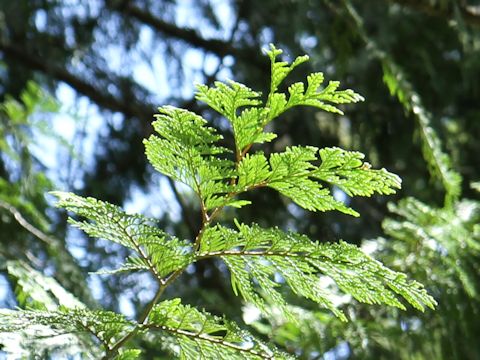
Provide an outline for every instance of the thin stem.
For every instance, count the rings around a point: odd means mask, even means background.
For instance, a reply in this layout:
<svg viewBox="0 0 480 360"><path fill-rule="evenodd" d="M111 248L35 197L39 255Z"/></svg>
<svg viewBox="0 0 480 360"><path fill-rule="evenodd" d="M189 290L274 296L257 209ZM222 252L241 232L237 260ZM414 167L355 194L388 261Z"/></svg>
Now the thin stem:
<svg viewBox="0 0 480 360"><path fill-rule="evenodd" d="M146 263L149 269L154 276L157 281L160 285L164 282L162 278L158 272L155 266L152 262L150 258L144 251L135 239L128 233L127 228L119 224L119 227L128 238L133 245L135 249L137 252Z"/></svg>
<svg viewBox="0 0 480 360"><path fill-rule="evenodd" d="M240 191L231 192L227 195L226 200L229 200L234 197L242 193L258 188L266 186L267 184L264 180L263 182L256 184L250 186L245 189L243 189ZM210 224L219 214L223 209L225 206L225 204L214 209L212 213L210 214L209 219Z"/></svg>
<svg viewBox="0 0 480 360"><path fill-rule="evenodd" d="M137 321L137 325L131 332L127 334L116 343L112 348L108 349L106 354L101 360L105 360L112 359L116 355L119 349L137 334L140 329L144 326L151 312L156 304L160 299L168 285L173 282L176 278L182 274L185 268L181 268L172 273L168 278L162 281L157 290L153 298L146 307L142 314Z"/></svg>
<svg viewBox="0 0 480 360"><path fill-rule="evenodd" d="M154 296L154 297L147 306L141 316L139 317L138 322L140 324L144 324L146 321L156 303L158 302L166 288L165 284L161 284L158 288Z"/></svg>
<svg viewBox="0 0 480 360"><path fill-rule="evenodd" d="M36 237L43 242L50 245L56 242L56 240L50 236L46 234L37 228L27 221L19 211L13 206L5 202L0 200L0 207L10 212L18 223L25 229Z"/></svg>
<svg viewBox="0 0 480 360"><path fill-rule="evenodd" d="M201 229L196 237L194 242L193 247L195 250L196 251L198 250L200 246L201 240L206 229L210 223L213 217L206 215L205 221L204 221Z"/></svg>

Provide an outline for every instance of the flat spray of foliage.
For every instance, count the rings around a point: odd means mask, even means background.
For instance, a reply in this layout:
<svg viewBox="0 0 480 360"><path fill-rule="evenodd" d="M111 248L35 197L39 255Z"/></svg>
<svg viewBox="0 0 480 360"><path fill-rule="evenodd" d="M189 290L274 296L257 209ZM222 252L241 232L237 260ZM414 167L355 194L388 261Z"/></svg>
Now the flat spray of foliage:
<svg viewBox="0 0 480 360"><path fill-rule="evenodd" d="M332 196L330 187L335 186L351 196L370 196L374 194L390 194L400 187L400 178L384 169L376 170L363 161L363 154L335 148L319 148L308 146L292 146L268 156L261 151L253 151L251 146L274 140L277 134L264 131L267 125L290 108L297 106L311 106L330 112L343 114L336 105L361 101L362 97L351 90L338 90L339 82L332 81L322 88L323 73L309 74L306 83L293 83L284 94L278 90L286 76L298 65L308 60L307 56L298 57L291 63L276 61L281 51L272 46L267 53L271 61L272 78L268 97L262 102L261 94L233 81L226 83L217 82L214 87L197 86L197 99L207 104L226 118L231 125L236 149L226 149L218 143L223 137L201 117L191 112L170 106L161 107L153 125L157 134L145 140L146 155L156 170L190 187L197 196L202 211L202 225L195 239L188 240L180 239L159 229L154 219L128 214L118 207L92 198L85 198L69 193L56 192L58 205L78 215L79 219L70 219L71 223L93 237L106 239L131 249L131 255L114 273L133 271L149 271L156 281L158 288L154 297L136 321L113 312L89 309L72 301L55 308L32 302L29 310L4 311L1 319L0 332L25 332L34 327L58 335L73 334L78 337L76 344L90 344L86 352L104 359L135 359L141 352L131 347L136 337L153 336L174 355L184 359L288 359L292 357L256 338L228 319L217 317L183 303L181 299L162 300L163 291L182 274L189 265L210 258L221 259L229 270L233 292L266 314L273 306L295 320L279 288L285 284L296 294L329 309L343 321L347 316L333 304L332 295L320 280L330 276L341 291L364 303L389 305L404 309L405 301L421 311L436 304L420 283L408 280L404 274L392 271L365 254L358 248L343 242L332 244L318 243L303 235L274 228L263 228L255 224L244 224L235 218L234 224L219 223L219 217L225 207L241 207L250 205L249 201L241 199L243 193L266 187L276 190L302 208L313 211L338 211L355 216L359 214Z"/></svg>

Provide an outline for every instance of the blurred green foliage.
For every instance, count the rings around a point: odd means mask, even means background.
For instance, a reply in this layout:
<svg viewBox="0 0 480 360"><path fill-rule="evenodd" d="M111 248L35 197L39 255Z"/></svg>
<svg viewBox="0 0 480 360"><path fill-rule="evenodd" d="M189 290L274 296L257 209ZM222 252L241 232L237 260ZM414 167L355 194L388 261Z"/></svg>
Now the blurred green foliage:
<svg viewBox="0 0 480 360"><path fill-rule="evenodd" d="M244 197L257 205L225 213L225 221L239 215L264 226L279 225L328 242L339 238L361 245L363 239L383 238L374 249L385 262L425 283L439 301L439 311L425 315L365 309L354 303L345 311L354 321L347 326L301 302L295 304L303 326L287 325L281 317L271 319L273 327L263 321L255 325L258 331L306 359L317 357L343 343L353 357L374 358L389 357L477 359L480 349L475 342L478 297L475 291L478 263L474 244L478 238L475 222L477 192L471 184L480 178L479 154L480 42L478 6L475 2L455 0L326 1L261 1L243 0L228 2L201 0L182 7L182 2L150 0L88 2L0 1L0 58L0 96L11 95L23 111L29 107L20 100L30 80L51 91L63 82L100 109L104 127L94 143L94 160L82 173L78 191L122 205L138 189L160 188L173 196L180 210L160 213L159 224L186 239L199 227L200 211L184 188L153 177L147 169L141 140L151 133L150 120L158 103L169 103L195 110L223 130L227 127L215 113L195 105L185 83L190 75L211 86L215 80L230 77L268 93L268 64L258 56L260 49L272 41L285 50L286 59L294 54L309 53L312 69L322 70L327 78L345 79L347 87L354 88L367 100L336 117L307 108L290 112L268 129L279 136L267 146L267 154L294 143L336 147L363 152L373 165L387 168L402 177L402 191L391 200L400 214L390 214L382 197L366 200L346 197L348 205L363 215L355 221L344 215L330 213L323 216L306 212L270 192L258 192ZM65 239L65 219L56 215L46 221L44 191L52 188L37 161L23 144L35 142L30 132L33 123L12 126L3 111L1 127L2 157L0 163L1 199L37 228L57 239ZM8 207L1 210L2 256L9 259L21 258L38 269L51 271L64 286L77 292L78 278L62 275L62 266L90 271L111 266L108 255L125 256L120 249L86 241L75 241L82 249L76 261L58 249L69 245L49 247L18 224ZM245 315L240 302L228 295L228 278L220 265L213 262L197 266L167 295L182 298L213 313L224 312L237 321ZM97 296L105 306L118 311L121 291L130 292L129 299L135 310L143 306L149 284L134 277L121 279L89 277L102 285L102 296ZM134 70L138 65L149 67L160 61L165 65L154 69L171 82L171 91L158 96ZM147 203L167 207L168 199L150 195ZM144 341L145 356L155 357L155 343ZM431 234L417 230L432 225ZM57 255L63 260L50 267Z"/></svg>

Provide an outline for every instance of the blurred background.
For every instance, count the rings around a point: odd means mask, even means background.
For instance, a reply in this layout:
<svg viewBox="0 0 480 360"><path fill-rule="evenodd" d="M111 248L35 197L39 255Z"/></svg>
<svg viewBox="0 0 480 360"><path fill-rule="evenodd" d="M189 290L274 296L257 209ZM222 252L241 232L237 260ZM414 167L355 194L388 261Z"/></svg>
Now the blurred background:
<svg viewBox="0 0 480 360"><path fill-rule="evenodd" d="M201 223L198 205L187 189L154 172L145 159L142 140L152 132L151 123L157 107L170 104L197 112L229 134L220 116L194 100L194 84L233 79L265 93L269 85L269 61L262 51L270 42L283 49L286 61L307 53L311 60L294 71L288 82L300 81L311 71L323 71L327 80L335 80L365 96L365 102L345 107L343 117L308 108L289 112L271 126L280 136L264 150L277 151L290 144L339 147L363 152L373 167L384 167L403 178L402 190L394 196L350 199L337 188L336 194L362 214L358 219L339 213L308 213L267 189L250 194L256 205L227 214L227 220L236 215L244 222L293 229L320 241L347 241L361 246L375 258L425 284L438 303L438 310L422 313L361 305L348 298L339 298L338 305L344 308L352 321L344 323L312 304L290 297L300 322L291 324L282 316L266 319L233 296L225 269L215 262L197 264L195 270L184 274L168 291L168 296L181 296L188 302L217 314L223 313L281 348L304 359L480 359L479 284L480 253L479 200L480 159L480 1L458 0L265 0L261 1L241 0L0 0L0 307L26 306L35 299L22 293L30 278L17 269L19 263L56 279L63 286L92 307L102 306L133 317L154 294L154 283L145 275L104 276L90 273L112 268L127 255L123 248L87 237L67 226L65 214L54 209L47 191L62 190L98 198L159 219L163 227L177 236L191 240ZM147 360L168 358L156 342L146 339L139 344Z"/></svg>

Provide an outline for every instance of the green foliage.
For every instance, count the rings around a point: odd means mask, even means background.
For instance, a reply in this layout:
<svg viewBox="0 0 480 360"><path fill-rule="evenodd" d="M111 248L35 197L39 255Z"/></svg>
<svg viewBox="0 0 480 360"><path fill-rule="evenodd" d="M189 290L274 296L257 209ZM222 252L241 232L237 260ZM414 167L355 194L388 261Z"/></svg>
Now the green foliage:
<svg viewBox="0 0 480 360"><path fill-rule="evenodd" d="M58 105L54 99L46 94L35 82L28 82L25 89L20 95L20 102L7 95L5 100L0 106L0 117L2 120L0 123L0 151L11 157L15 160L20 161L22 155L26 157L26 154L22 154L12 148L12 142L9 142L9 138L15 137L18 142L25 145L33 142L25 128L32 128L48 137L55 136L49 128L49 125L41 115L58 112ZM3 120L8 119L8 122Z"/></svg>
<svg viewBox="0 0 480 360"><path fill-rule="evenodd" d="M293 146L287 148L284 152L271 154L269 162L262 152L245 156L239 164L238 169L238 189L251 189L265 186L273 188L307 210L316 211L338 210L351 215L360 216L357 212L334 199L329 188L314 180L321 180L338 187L351 196L370 196L375 193L390 194L400 187L401 180L395 175L384 170L371 170L369 164L362 162L364 155L357 152L350 152L337 148L322 148ZM318 160L317 152L321 160L319 167L312 163Z"/></svg>
<svg viewBox="0 0 480 360"><path fill-rule="evenodd" d="M22 307L33 309L50 310L54 310L60 305L68 307L85 307L82 303L71 294L64 289L54 278L47 277L22 261L8 261L6 265L8 274L15 279L16 286L15 290L17 300Z"/></svg>
<svg viewBox="0 0 480 360"><path fill-rule="evenodd" d="M389 269L365 254L356 246L341 242L333 244L317 243L305 236L275 228L264 229L256 225L244 225L235 219L236 230L219 223L221 211L226 206L238 207L248 205L248 201L237 198L239 194L261 187L269 187L276 190L303 208L314 211L338 210L356 216L356 212L334 198L328 186L336 186L351 196L370 196L375 193L390 194L400 187L399 177L384 170L373 170L369 164L363 162L363 154L339 149L293 146L267 157L263 152L248 153L253 144L272 140L276 135L264 133L265 126L289 108L301 105L313 106L334 113L342 112L332 105L355 102L363 99L351 90L338 90L339 82L331 82L322 90L323 75L316 73L307 77L307 85L296 83L288 87L288 95L276 92L288 74L308 57L299 57L291 65L275 60L281 52L272 46L268 53L272 66L272 79L270 92L263 107L257 93L238 83L216 84L214 88L198 86L198 98L225 116L232 125L235 142L235 160L231 159L231 152L218 144L222 137L200 116L188 111L167 106L160 109L153 126L157 134L145 140L146 154L155 169L189 186L198 197L202 212L202 226L194 239L182 240L159 229L156 221L138 214L132 215L109 203L62 192L52 193L59 198L57 205L77 215L81 219L70 219L70 223L92 236L122 245L133 253L118 271L147 270L157 281L158 287L154 296L137 320L129 320L116 313L78 307L43 310L23 310L5 315L0 330L17 331L29 326L49 326L55 332L89 333L105 349L104 359L118 358L123 359L134 358L139 354L133 349L121 352L126 344L158 331L178 346L165 346L183 359L237 358L242 359L280 359L289 357L262 343L230 321L219 318L182 303L177 299L159 302L166 288L192 264L211 258L222 259L229 269L233 291L268 314L266 299L294 319L281 287L286 284L291 292L329 309L342 320L348 319L331 298L332 292L321 280L332 279L339 290L366 304L383 304L405 309L405 302L422 311L427 307L434 308L435 302L418 282L408 280L404 274Z"/></svg>
<svg viewBox="0 0 480 360"><path fill-rule="evenodd" d="M31 136L32 132L41 134L45 136L60 138L51 131L49 124L45 121L44 116L58 110L58 106L51 96L42 91L37 84L30 81L20 95L21 102L16 100L9 96L0 105L0 162L2 169L0 176L0 196L1 208L8 210L9 205L31 218L40 228L45 229L48 223L41 211L46 206L42 200L44 192L49 190L52 185L43 172L38 171L34 168L36 164L36 160L29 150L34 146L39 144Z"/></svg>
<svg viewBox="0 0 480 360"><path fill-rule="evenodd" d="M342 242L335 244L326 244L316 243L305 236L290 232L286 233L278 229L263 229L256 225L250 226L237 224L238 232L218 225L207 230L204 235L200 250L200 258L218 256L224 260L231 273L233 290L266 312L265 303L254 287L256 283L272 304L294 319L294 314L290 314L286 302L276 290L280 283L274 281L275 275L280 276L296 294L312 300L329 309L346 322L344 314L336 308L318 277L319 273L331 277L342 291L351 295L361 302L392 305L404 309L404 305L396 298L395 293L400 295L416 308L423 311L425 306L433 308L435 303L419 283L408 281L405 275L391 271L362 252L355 246Z"/></svg>
<svg viewBox="0 0 480 360"><path fill-rule="evenodd" d="M50 307L59 302L58 297L63 298L62 286L72 290L76 296L87 302L91 300L84 273L66 247L64 241L51 234L52 227L46 213L50 206L46 200L45 193L53 188L53 181L47 177L49 167L38 158L39 150L48 147L44 142L53 140L63 147L70 150L64 138L52 129L51 118L53 114L59 111L59 106L52 96L32 82L27 82L17 98L6 95L0 106L0 230L2 237L0 244L0 270L10 273L10 282L17 292L17 299L22 306L34 306L51 295L57 296L45 307ZM41 278L42 274L33 270L32 263L37 268L47 268L54 271L56 280ZM64 301L73 300L66 295ZM25 294L22 289L29 287Z"/></svg>
<svg viewBox="0 0 480 360"><path fill-rule="evenodd" d="M21 324L19 319L20 315L18 311L6 310L1 309L0 315L5 323L1 326L7 332L0 332L0 341L2 352L15 359L31 359L34 355L38 358L47 358L52 357L65 358L69 358L73 356L81 356L82 359L94 360L100 358L101 354L101 349L88 338L82 330L82 333L69 333L54 330L51 326L33 325L30 321L26 320L23 326L12 326ZM9 323L15 318L15 322Z"/></svg>
<svg viewBox="0 0 480 360"><path fill-rule="evenodd" d="M242 151L248 146L253 143L261 143L272 140L277 136L274 134L266 134L262 133L262 127L261 110L257 106L261 104L259 98L261 94L250 89L242 84L230 80L229 85L217 81L214 88L209 88L204 85L197 85L197 99L204 102L221 114L231 123L235 137L236 146L238 151ZM238 115L239 108L250 106L250 108L244 110Z"/></svg>
<svg viewBox="0 0 480 360"><path fill-rule="evenodd" d="M460 196L461 190L461 177L459 173L452 169L450 157L441 149L441 142L437 134L432 127L432 116L423 106L420 96L413 90L411 85L397 65L390 61L387 56L383 60L384 80L388 87L392 95L396 96L408 112L411 112L417 121L423 155L433 178L440 180L446 192L445 200L447 204L451 204Z"/></svg>
<svg viewBox="0 0 480 360"><path fill-rule="evenodd" d="M339 340L346 339L353 342L354 338L350 336L348 325L354 326L361 320L356 318L354 322L345 323L318 309L308 309L298 306L288 305L289 313L294 314L294 321L286 316L283 312L275 310L275 305L268 303L269 315L248 321L248 324L258 332L283 348L293 348L297 349L297 356L301 359L305 359L312 358L312 354L324 354L338 345ZM245 311L250 310L246 307Z"/></svg>
<svg viewBox="0 0 480 360"><path fill-rule="evenodd" d="M342 337L351 344L353 352L362 358L368 358L380 354L386 357L392 355L400 359L418 358L457 359L473 358L478 342L476 335L480 329L477 321L470 321L480 311L478 262L480 261L480 201L463 198L448 206L441 208L431 206L412 198L407 198L389 206L392 216L384 221L383 228L388 237L369 241L367 246L374 250L373 254L394 269L408 274L423 282L428 284L429 291L440 304L434 315L427 312L421 316L413 313L364 309L371 317L383 319L374 323L366 319L338 329L346 336ZM397 323L404 324L404 330L398 328ZM458 334L452 342L452 334Z"/></svg>
<svg viewBox="0 0 480 360"><path fill-rule="evenodd" d="M128 333L133 330L134 326L131 322L125 319L122 315L106 311L94 311L85 309L60 307L57 311L44 311L38 310L34 311L24 310L8 313L2 317L2 323L0 326L0 332L8 332L25 331L30 328L41 327L47 327L52 331L51 336L60 335L66 333L74 333L87 334L93 336L98 343L104 346L107 352L113 347L116 342Z"/></svg>
<svg viewBox="0 0 480 360"><path fill-rule="evenodd" d="M388 206L393 216L383 221L383 229L388 237L365 242L364 248L395 270L405 273L428 285L429 291L440 304L435 314L427 313L421 315L389 309L362 308L363 316L352 323L342 324L332 317L319 312L290 307L294 320L283 313L274 311L276 304L270 298L265 307L272 312L261 320L251 324L261 333L270 336L280 346L300 349L306 359L321 348L323 352L340 344L347 344L355 357L368 359L375 358L423 359L427 358L446 359L475 358L478 346L477 335L479 328L477 321L472 321L480 309L478 264L480 260L480 202L461 197L461 175L452 167L452 159L443 151L440 138L433 127L433 117L423 106L420 96L414 89L405 72L367 36L358 15L349 3L345 2L358 27L360 34L382 64L384 80L392 95L396 96L406 110L415 119L423 156L432 177L440 182L446 195L444 207L432 206L413 198L407 198ZM478 183L471 183L472 189L479 191ZM350 312L353 307L344 304L344 309ZM369 189L359 186L360 191ZM332 183L342 187L331 178ZM342 188L347 194L349 188Z"/></svg>
<svg viewBox="0 0 480 360"><path fill-rule="evenodd" d="M293 106L303 105L317 107L325 111L343 114L341 110L334 106L327 103L337 104L352 103L364 100L362 96L349 89L345 90L337 90L340 84L338 81L330 81L327 86L319 91L319 89L324 80L324 73L312 73L307 78L307 90L302 82L298 82L293 84L288 87L289 95L287 100L286 94L277 93L278 87L286 77L295 67L309 60L308 56L301 56L296 58L292 64L281 61L276 61L277 57L282 54L282 50L275 48L272 44L271 49L267 53L271 61L271 73L272 71L270 90L267 106L269 109L267 117L267 123Z"/></svg>
<svg viewBox="0 0 480 360"><path fill-rule="evenodd" d="M363 247L394 269L408 274L418 280L428 284L428 288L439 304L434 314L427 312L421 315L411 312L400 312L393 309L380 309L352 306L342 301L345 313L355 309L362 316L349 323L340 323L330 315L314 309L310 310L290 306L289 310L294 314L295 322L282 312L275 312L276 305L270 300L266 305L269 315L257 320L252 324L260 333L271 336L277 345L302 349L303 358L307 358L320 348L324 351L346 341L355 356L362 359L394 357L400 359L423 359L433 357L437 359L468 359L477 345L478 323L470 321L480 309L479 294L479 276L476 264L480 261L480 202L467 199L458 200L452 207L436 208L412 198L406 198L395 204L388 205L393 215L382 223L388 237L366 241ZM452 331L460 335L455 343L451 341Z"/></svg>
<svg viewBox="0 0 480 360"><path fill-rule="evenodd" d="M135 255L130 257L125 265L113 272L121 271L144 270L151 271L161 283L164 277L174 271L182 268L189 264L192 260L191 244L180 240L160 230L156 225L156 220L147 218L139 214L131 215L125 213L117 206L91 198L83 198L72 193L54 192L52 194L59 198L58 205L88 219L90 221L69 219L70 223L86 232L89 236L105 239L117 243L134 251Z"/></svg>
<svg viewBox="0 0 480 360"><path fill-rule="evenodd" d="M249 149L253 143L262 143L276 139L276 134L264 132L265 126L290 108L301 105L317 107L328 112L343 114L340 109L327 103L339 104L352 103L364 100L361 96L350 90L337 90L340 83L332 80L324 89L320 89L324 79L323 73L312 73L307 78L307 90L302 82L294 83L288 87L288 94L277 92L279 86L291 71L300 64L308 60L308 56L299 56L292 64L275 60L283 52L272 45L267 53L271 62L271 80L270 91L265 106L261 108L260 94L241 84L231 81L229 86L218 81L212 89L202 85L197 86L197 99L206 103L226 118L232 125L236 147L237 160L241 159ZM244 107L249 107L240 111Z"/></svg>
<svg viewBox="0 0 480 360"><path fill-rule="evenodd" d="M315 172L315 177L319 179L330 183L338 187L350 196L370 196L376 193L388 195L394 193L396 189L400 188L401 179L394 174L388 172L384 169L379 170L371 169L370 163L363 163L364 156L361 152L345 151L339 148L325 148L320 150L320 155L322 162L319 168Z"/></svg>
<svg viewBox="0 0 480 360"><path fill-rule="evenodd" d="M180 348L179 357L183 359L291 359L291 357L267 346L244 330L240 330L235 323L198 310L189 306L182 305L179 298L162 302L154 307L144 328L164 332L174 337Z"/></svg>
<svg viewBox="0 0 480 360"><path fill-rule="evenodd" d="M270 135L263 132L266 124L291 107L302 105L317 106L327 111L336 112L341 111L322 102L327 101L338 104L361 101L361 97L350 90L337 91L338 83L331 83L324 89L318 90L324 78L318 74L309 75L307 90L303 94L303 84L297 83L289 87L290 97L286 100L286 95L277 93L278 85L295 66L308 58L301 57L288 67L285 62L275 62L279 51L272 47L268 53L272 63L272 78L271 91L264 108L258 98L260 94L238 83L230 82L230 86L218 82L214 88L198 86L198 99L204 101L228 119L232 125L236 146L237 168L233 162L217 156L226 154L226 149L213 144L222 138L206 125L206 120L188 111L167 107L161 108L153 127L161 137L153 135L145 141L147 156L156 169L190 186L198 195L205 211L229 205L239 207L249 202L235 200L234 196L251 189L268 186L288 197L305 209L315 211L338 210L355 216L359 214L333 198L329 189L314 180L319 179L335 184L350 194L368 196L375 192L388 194L400 187L400 179L384 170L371 170L367 163L362 163L363 154L335 149L320 149L321 166L317 168L312 162L317 160L318 148L296 146L287 148L284 153L273 153L268 161L262 152L246 154L252 144L273 139ZM249 106L238 115L238 108Z"/></svg>
<svg viewBox="0 0 480 360"><path fill-rule="evenodd" d="M120 350L118 355L115 358L115 360L132 360L136 359L140 356L141 352L140 350L136 349L129 349L127 350Z"/></svg>
<svg viewBox="0 0 480 360"><path fill-rule="evenodd" d="M374 56L380 60L383 71L383 79L389 90L392 95L396 96L406 111L412 115L416 120L420 139L423 157L427 163L431 176L440 181L445 191L445 203L450 206L461 195L461 177L459 173L452 168L450 157L442 150L441 142L436 132L432 126L432 116L424 106L421 97L415 90L404 71L367 35L363 26L363 22L354 8L349 1L345 1L345 5L355 24L360 35L363 39Z"/></svg>
<svg viewBox="0 0 480 360"><path fill-rule="evenodd" d="M161 137L152 135L145 143L147 157L156 170L184 183L192 188L198 195L207 210L229 202L224 194L230 190L224 180L232 176L233 163L228 160L215 157L226 153L227 149L214 145L222 137L212 128L207 126L207 121L195 114L188 111L167 106L160 109L160 115L156 116L157 120L153 124L155 130Z"/></svg>
<svg viewBox="0 0 480 360"><path fill-rule="evenodd" d="M412 198L408 198L395 205L390 205L390 211L398 217L385 220L383 225L386 234L399 242L398 249L405 253L414 249L420 250L424 256L419 261L424 262L429 272L435 269L431 274L449 274L445 279L437 279L435 282L440 289L442 285L447 288L451 286L451 282L461 285L462 290L472 298L477 298L479 293L478 276L475 265L480 255L480 228L478 224L480 217L480 202L465 199L455 203L453 208L434 208ZM411 264L406 264L400 267L400 263L395 266L412 271ZM429 273L424 273L423 277L430 278Z"/></svg>
<svg viewBox="0 0 480 360"><path fill-rule="evenodd" d="M19 313L4 310L0 310L3 321L0 331L0 345L5 352L22 359L32 354L53 354L60 357L64 357L81 354L86 359L91 359L99 356L94 351L88 352L84 349L88 349L94 345L89 343L87 338L73 334L66 334L54 330L49 326L42 326L32 322L25 325L19 317ZM56 311L59 306L74 308L85 308L84 304L61 286L56 280L41 273L22 261L8 261L6 265L8 273L15 284L15 293L19 305L30 310L47 311Z"/></svg>

